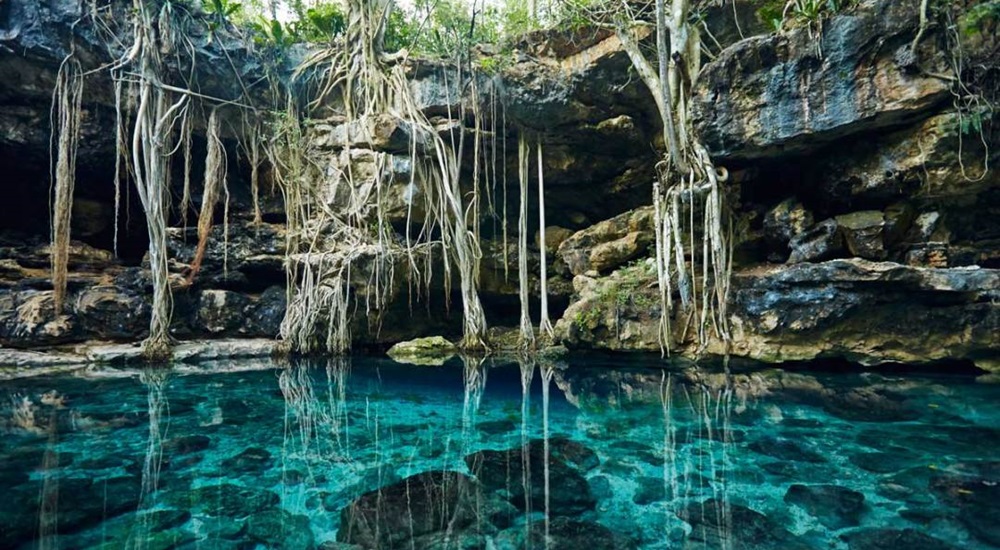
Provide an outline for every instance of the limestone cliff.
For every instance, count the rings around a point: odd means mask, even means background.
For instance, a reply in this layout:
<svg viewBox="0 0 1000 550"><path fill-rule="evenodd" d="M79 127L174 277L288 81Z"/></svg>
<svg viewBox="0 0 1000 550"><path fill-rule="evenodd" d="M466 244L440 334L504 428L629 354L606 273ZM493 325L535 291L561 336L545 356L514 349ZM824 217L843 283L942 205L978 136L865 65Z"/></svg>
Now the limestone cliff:
<svg viewBox="0 0 1000 550"><path fill-rule="evenodd" d="M735 337L729 347L718 341L701 350L686 344L672 351L689 356L730 354L774 363L835 356L862 363L968 360L989 369L1000 367L1000 177L995 169L1000 133L997 111L970 110L945 76L955 63L946 28L930 27L918 46L919 68L908 49L917 31L917 1L867 0L825 22L818 36L811 27L767 35L759 24L733 30L729 10L716 10L708 21L722 48L696 81L693 125L718 165L729 168L736 248L730 314ZM474 74L476 93L493 98L490 116L507 122L493 138L501 154L492 175L493 213L482 221L480 292L491 326L517 325L516 140L519 131L541 137L545 144L546 204L550 292L558 339L570 348L660 352L655 330L660 314L654 275L646 262L652 241L650 196L660 129L656 109L613 32L586 30L535 33L518 44L511 56L483 49L479 57L504 57L499 69ZM129 342L143 338L148 318L148 279L143 270L144 237L136 199L125 196L116 258L112 253L114 223L114 99L108 81L88 83L75 205L70 285L72 306L60 317L53 315L47 268L49 107L56 68L72 42L91 69L108 62L108 51L96 36L98 21L66 2L14 1L0 11L0 162L8 188L0 230L0 347L34 349L102 340ZM174 335L178 338L275 337L285 309L285 219L280 192L265 183L261 202L263 220L253 221L248 165L236 121L228 126L230 213L226 227L217 219L204 264L193 285L175 288ZM422 216L415 199L424 190L403 155L386 170L372 169L374 152L403 152L412 142L409 128L392 116L357 122L372 139L345 154L344 142L361 131L333 116L308 122L305 135L314 164L385 178L384 212L396 228ZM418 336L459 334L461 308L446 308L440 277L427 292L414 292L400 277L393 301L367 317L363 307L354 318L356 343L383 345ZM207 28L192 28L201 93L216 97L235 98L233 69L251 86L262 86L263 59L236 36L208 32ZM412 60L407 69L413 96L441 133L470 133L471 92L448 63ZM1000 96L997 38L979 35L962 55L974 62L960 75L986 103ZM170 223L172 269L179 280L194 259L196 235L177 212ZM531 273L538 273L537 223L529 225ZM362 271L351 281L362 293L367 282ZM463 174L463 190L471 189L471 174Z"/></svg>

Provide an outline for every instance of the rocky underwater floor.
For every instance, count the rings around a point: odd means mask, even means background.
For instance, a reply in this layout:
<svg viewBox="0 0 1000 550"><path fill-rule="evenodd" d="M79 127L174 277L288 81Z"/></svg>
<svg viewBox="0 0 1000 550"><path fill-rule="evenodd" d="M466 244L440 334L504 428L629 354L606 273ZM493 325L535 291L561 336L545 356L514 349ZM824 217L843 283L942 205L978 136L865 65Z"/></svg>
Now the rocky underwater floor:
<svg viewBox="0 0 1000 550"><path fill-rule="evenodd" d="M1000 433L1000 386L963 375L823 374L770 370L725 375L705 369L661 370L636 358L571 358L543 365L455 360L444 367L406 367L370 357L277 365L270 360L204 364L152 371L91 368L67 374L0 381L0 546L4 548L679 548L993 548L1000 544L1000 462L994 460Z"/></svg>

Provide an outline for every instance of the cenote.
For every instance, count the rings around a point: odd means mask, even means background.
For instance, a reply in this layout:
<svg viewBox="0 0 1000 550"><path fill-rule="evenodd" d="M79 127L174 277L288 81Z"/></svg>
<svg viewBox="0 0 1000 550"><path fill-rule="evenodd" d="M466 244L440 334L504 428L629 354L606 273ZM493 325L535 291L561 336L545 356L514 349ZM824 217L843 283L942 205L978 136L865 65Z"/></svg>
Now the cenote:
<svg viewBox="0 0 1000 550"><path fill-rule="evenodd" d="M994 0L0 0L0 550L604 550L891 550L1000 548L1000 7Z"/></svg>
<svg viewBox="0 0 1000 550"><path fill-rule="evenodd" d="M968 376L757 369L730 373L707 367L652 368L637 359L570 356L557 361L453 360L441 367L419 367L364 357L292 361L252 360L194 364L144 370L90 367L60 374L0 381L0 486L0 548L991 548L999 542L1000 470L994 460L1000 387Z"/></svg>

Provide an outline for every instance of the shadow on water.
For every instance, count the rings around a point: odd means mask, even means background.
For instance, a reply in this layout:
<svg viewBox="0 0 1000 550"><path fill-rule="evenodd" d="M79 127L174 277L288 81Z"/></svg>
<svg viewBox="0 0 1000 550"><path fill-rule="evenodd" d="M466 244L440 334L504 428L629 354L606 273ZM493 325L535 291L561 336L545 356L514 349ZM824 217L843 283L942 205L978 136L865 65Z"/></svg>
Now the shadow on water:
<svg viewBox="0 0 1000 550"><path fill-rule="evenodd" d="M0 382L0 488L0 548L388 548L579 549L994 548L1000 541L993 519L1000 513L1000 463L991 461L998 436L1000 388L968 378L923 378L896 374L822 374L769 370L729 373L700 368L662 370L589 368L585 360L460 358L442 367L405 367L373 358L179 365L171 370L94 369L65 376Z"/></svg>

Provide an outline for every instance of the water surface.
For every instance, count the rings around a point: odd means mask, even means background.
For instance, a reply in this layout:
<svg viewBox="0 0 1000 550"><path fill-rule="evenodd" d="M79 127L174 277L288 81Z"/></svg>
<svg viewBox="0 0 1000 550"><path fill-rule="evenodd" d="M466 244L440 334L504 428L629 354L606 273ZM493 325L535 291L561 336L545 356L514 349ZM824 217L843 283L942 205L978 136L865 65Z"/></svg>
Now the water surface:
<svg viewBox="0 0 1000 550"><path fill-rule="evenodd" d="M289 363L243 361L145 371L93 368L65 375L0 381L0 548L475 548L857 548L995 548L1000 542L1000 462L994 458L1000 435L1000 385L978 383L973 377L761 371L725 375L710 369L639 369L633 359L599 360L572 358L556 363L456 361L443 367L402 366L372 357Z"/></svg>

